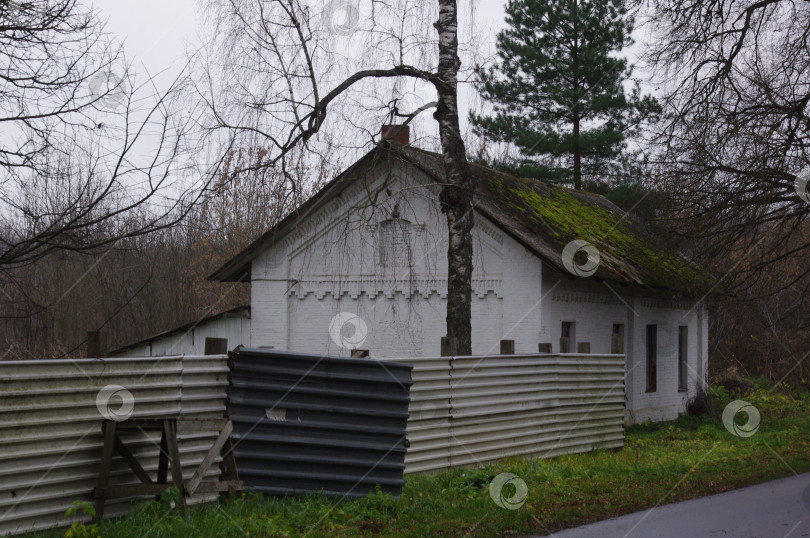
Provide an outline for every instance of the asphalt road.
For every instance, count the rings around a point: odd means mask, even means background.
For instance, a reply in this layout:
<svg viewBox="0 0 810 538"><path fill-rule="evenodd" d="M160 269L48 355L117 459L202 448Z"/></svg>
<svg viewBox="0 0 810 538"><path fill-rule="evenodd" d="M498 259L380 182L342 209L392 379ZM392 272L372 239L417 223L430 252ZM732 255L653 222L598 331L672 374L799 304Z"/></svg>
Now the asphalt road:
<svg viewBox="0 0 810 538"><path fill-rule="evenodd" d="M810 537L810 473L715 495L667 505L568 530L558 532L552 535L561 538L598 538L629 537L633 538L666 537L782 538Z"/></svg>

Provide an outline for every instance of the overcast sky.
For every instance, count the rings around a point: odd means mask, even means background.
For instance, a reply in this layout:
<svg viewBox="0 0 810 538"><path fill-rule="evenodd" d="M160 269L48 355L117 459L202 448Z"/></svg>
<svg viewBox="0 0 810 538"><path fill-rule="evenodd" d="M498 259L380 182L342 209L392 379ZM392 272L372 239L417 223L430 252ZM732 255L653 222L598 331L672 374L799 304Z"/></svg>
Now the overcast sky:
<svg viewBox="0 0 810 538"><path fill-rule="evenodd" d="M136 2L123 2L116 0L93 0L92 5L97 8L108 22L107 27L108 31L124 41L127 57L139 75L165 73L161 80L171 80L170 73L177 73L186 60L186 52L195 50L200 46L202 18L198 11L198 0L140 0ZM495 34L503 25L505 0L475 0L476 25L490 37L487 50L481 51L486 54L493 53ZM466 14L470 11L470 2L462 0L458 8Z"/></svg>
<svg viewBox="0 0 810 538"><path fill-rule="evenodd" d="M146 65L150 70L169 67L173 61L182 60L186 45L196 46L201 19L198 11L197 0L140 0L136 2L122 2L118 0L93 0L92 4L108 19L108 30L126 41L129 56ZM475 5L477 24L481 26L488 26L494 44L494 36L498 29L503 26L505 0L476 0ZM462 0L459 4L459 10L470 10L469 2Z"/></svg>
<svg viewBox="0 0 810 538"><path fill-rule="evenodd" d="M134 61L139 72L145 68L153 74L180 65L184 62L186 48L196 49L199 45L199 36L201 21L197 4L199 0L139 0L135 2L122 2L118 0L93 0L92 4L108 19L108 30L126 42L127 55ZM475 0L476 23L489 37L490 50L485 52L492 52L495 33L504 26L504 7L507 0ZM460 0L459 9L467 12L470 8L470 1ZM633 34L638 40L638 33Z"/></svg>
<svg viewBox="0 0 810 538"><path fill-rule="evenodd" d="M139 74L149 73L153 75L166 70L176 73L185 61L186 46L195 48L198 41L198 32L201 20L197 13L197 0L139 0L135 2L122 2L118 0L94 0L92 3L108 21L107 30L125 42L127 56Z"/></svg>

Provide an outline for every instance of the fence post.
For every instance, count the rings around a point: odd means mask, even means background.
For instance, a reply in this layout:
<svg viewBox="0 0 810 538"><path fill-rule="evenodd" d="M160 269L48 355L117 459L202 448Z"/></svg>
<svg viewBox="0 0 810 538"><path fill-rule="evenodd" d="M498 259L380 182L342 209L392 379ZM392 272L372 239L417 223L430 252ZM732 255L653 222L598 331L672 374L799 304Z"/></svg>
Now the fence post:
<svg viewBox="0 0 810 538"><path fill-rule="evenodd" d="M515 340L500 340L500 355L513 355L515 352Z"/></svg>
<svg viewBox="0 0 810 538"><path fill-rule="evenodd" d="M102 348L102 336L101 331L87 331L87 358L96 358L100 357L103 353Z"/></svg>
<svg viewBox="0 0 810 538"><path fill-rule="evenodd" d="M449 337L441 337L441 347L440 356L444 357L451 356L451 344L450 346L451 341Z"/></svg>

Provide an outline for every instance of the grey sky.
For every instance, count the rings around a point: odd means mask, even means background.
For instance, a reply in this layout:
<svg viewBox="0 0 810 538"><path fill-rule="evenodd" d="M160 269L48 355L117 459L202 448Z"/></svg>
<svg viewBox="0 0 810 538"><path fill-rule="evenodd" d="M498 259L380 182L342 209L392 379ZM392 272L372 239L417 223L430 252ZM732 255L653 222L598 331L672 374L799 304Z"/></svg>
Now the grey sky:
<svg viewBox="0 0 810 538"><path fill-rule="evenodd" d="M107 31L124 43L127 60L132 64L137 86L148 81L148 76L156 77L149 85L155 84L157 91L165 90L172 83L187 61L187 52L197 50L205 37L203 28L204 20L199 8L200 0L140 0L136 2L122 2L118 0L88 0L107 21ZM494 52L495 35L504 24L504 7L507 0L459 0L460 19L468 21L473 17L475 22L476 49L480 57L490 57ZM462 132L468 133L467 117L469 108L476 106L477 94L469 84L461 86L460 97ZM433 144L437 144L438 127L426 112L412 124L417 133L430 136ZM330 0L310 0L313 6L320 4L327 5ZM419 106L432 99L427 99L413 106ZM438 149L437 145L426 149ZM207 158L198 156L202 161Z"/></svg>
<svg viewBox="0 0 810 538"><path fill-rule="evenodd" d="M195 50L199 45L202 20L198 7L199 0L140 0L136 2L123 2L116 0L94 0L92 3L108 21L107 30L125 43L127 56L139 75L165 73L161 80L167 81L170 73L177 73L185 62L187 50ZM505 0L474 0L475 17L477 26L490 36L488 50L480 51L486 55L491 54L494 49L494 36L503 25ZM460 9L468 13L471 8L469 1L461 0Z"/></svg>
<svg viewBox="0 0 810 538"><path fill-rule="evenodd" d="M119 39L125 42L126 53L138 74L149 73L153 75L163 71L176 74L185 61L186 46L189 45L192 49L196 46L201 19L198 13L197 0L139 0L135 2L122 2L118 0L95 0L93 4L108 21L107 30Z"/></svg>

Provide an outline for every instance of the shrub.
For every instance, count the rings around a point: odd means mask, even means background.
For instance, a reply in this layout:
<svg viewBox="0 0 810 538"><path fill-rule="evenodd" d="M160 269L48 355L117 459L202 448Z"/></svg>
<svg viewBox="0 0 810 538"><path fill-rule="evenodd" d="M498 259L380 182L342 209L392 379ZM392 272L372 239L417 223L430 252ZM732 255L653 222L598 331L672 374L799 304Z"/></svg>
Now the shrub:
<svg viewBox="0 0 810 538"><path fill-rule="evenodd" d="M95 538L99 536L97 523L93 522L86 524L79 521L72 523L63 536L66 538ZM65 517L74 517L82 515L94 519L96 514L94 506L88 502L82 501L74 501L71 506L65 513Z"/></svg>
<svg viewBox="0 0 810 538"><path fill-rule="evenodd" d="M693 397L689 399L686 405L686 411L689 416L701 416L710 414L712 408L709 396L705 389L700 389Z"/></svg>

